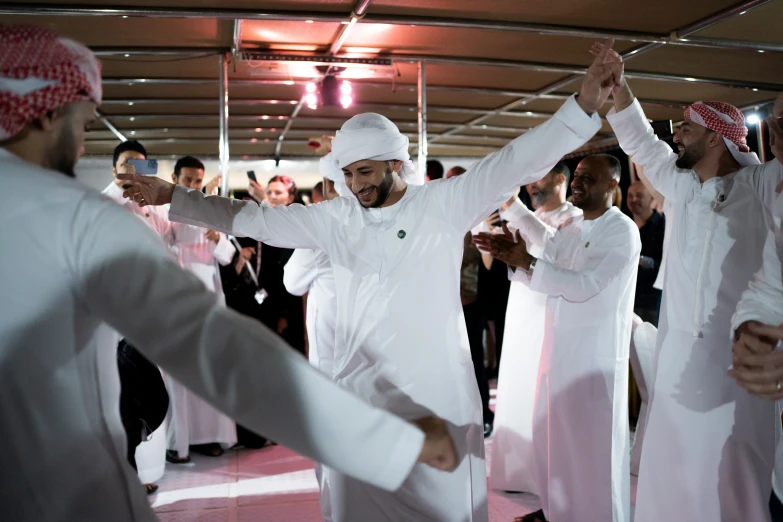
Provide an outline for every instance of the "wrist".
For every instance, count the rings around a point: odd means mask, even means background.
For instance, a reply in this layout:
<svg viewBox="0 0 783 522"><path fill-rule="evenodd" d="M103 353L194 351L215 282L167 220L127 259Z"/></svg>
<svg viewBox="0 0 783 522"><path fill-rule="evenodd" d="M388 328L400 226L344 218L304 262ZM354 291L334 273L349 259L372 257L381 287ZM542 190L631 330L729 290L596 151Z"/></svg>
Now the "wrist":
<svg viewBox="0 0 783 522"><path fill-rule="evenodd" d="M584 97L581 97L580 94L576 94L575 99L580 108L587 114L590 115L597 110L597 109L585 101Z"/></svg>
<svg viewBox="0 0 783 522"><path fill-rule="evenodd" d="M537 259L531 255L527 254L524 258L523 260L523 264L521 268L526 269L524 270L529 271L531 270L531 266L534 266Z"/></svg>

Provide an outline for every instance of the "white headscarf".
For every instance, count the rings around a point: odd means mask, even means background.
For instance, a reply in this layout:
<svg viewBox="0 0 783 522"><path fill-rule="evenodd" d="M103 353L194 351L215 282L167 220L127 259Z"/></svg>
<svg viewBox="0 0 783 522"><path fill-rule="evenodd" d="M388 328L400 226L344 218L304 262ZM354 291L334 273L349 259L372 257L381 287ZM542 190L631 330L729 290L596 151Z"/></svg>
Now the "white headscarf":
<svg viewBox="0 0 783 522"><path fill-rule="evenodd" d="M339 167L336 160L333 157L332 153L330 153L320 159L319 169L321 176L333 182L336 191L340 197L352 197L353 195L351 191L346 185L343 172Z"/></svg>
<svg viewBox="0 0 783 522"><path fill-rule="evenodd" d="M385 161L398 160L404 162L400 174L402 180L409 184L420 185L424 182L424 175L417 172L408 152L409 141L389 119L379 114L373 113L364 113L354 116L345 122L332 141L332 156L337 168L341 169L355 162L365 160Z"/></svg>

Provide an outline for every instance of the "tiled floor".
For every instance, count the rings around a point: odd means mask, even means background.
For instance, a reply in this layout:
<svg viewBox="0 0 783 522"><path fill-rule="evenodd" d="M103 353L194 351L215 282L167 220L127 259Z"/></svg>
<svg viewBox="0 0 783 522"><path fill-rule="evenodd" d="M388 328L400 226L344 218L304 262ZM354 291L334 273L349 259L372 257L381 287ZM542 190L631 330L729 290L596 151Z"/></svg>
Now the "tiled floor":
<svg viewBox="0 0 783 522"><path fill-rule="evenodd" d="M318 489L311 461L279 446L256 450L231 450L216 459L192 454L192 462L184 465L167 465L165 476L158 483L161 489L149 499L162 522L321 522L318 500ZM539 508L537 498L531 495L517 494L499 494L489 489L489 522L510 522L516 516L525 514ZM491 438L486 441L486 457L488 475L492 444Z"/></svg>
<svg viewBox="0 0 783 522"><path fill-rule="evenodd" d="M214 458L192 455L192 463L183 465L168 465L164 478L159 481L160 490L149 499L162 522L313 522L321 520L317 496L317 485L311 461L279 446L256 450L229 451L222 457ZM535 497L528 495L514 495L502 496L490 491L489 506L491 522L508 522L517 516L537 508ZM491 440L486 449L491 452Z"/></svg>

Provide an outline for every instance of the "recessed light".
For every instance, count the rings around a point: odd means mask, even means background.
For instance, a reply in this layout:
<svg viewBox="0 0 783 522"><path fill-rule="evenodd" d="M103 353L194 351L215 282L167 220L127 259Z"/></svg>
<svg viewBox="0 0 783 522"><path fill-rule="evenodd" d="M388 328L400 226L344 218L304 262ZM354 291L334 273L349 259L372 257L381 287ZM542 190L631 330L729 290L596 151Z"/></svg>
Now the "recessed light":
<svg viewBox="0 0 783 522"><path fill-rule="evenodd" d="M125 55L124 53L124 57L130 57L130 54L126 53Z"/></svg>
<svg viewBox="0 0 783 522"><path fill-rule="evenodd" d="M131 101L129 102L128 103L129 106L133 106L134 104L135 103Z"/></svg>
<svg viewBox="0 0 783 522"><path fill-rule="evenodd" d="M130 121L135 121L135 117L130 117Z"/></svg>

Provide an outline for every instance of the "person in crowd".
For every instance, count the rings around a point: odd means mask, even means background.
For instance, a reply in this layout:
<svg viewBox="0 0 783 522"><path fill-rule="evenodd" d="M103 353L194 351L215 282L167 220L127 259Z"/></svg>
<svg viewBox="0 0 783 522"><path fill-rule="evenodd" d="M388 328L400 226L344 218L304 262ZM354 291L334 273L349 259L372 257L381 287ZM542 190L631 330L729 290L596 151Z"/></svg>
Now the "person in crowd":
<svg viewBox="0 0 783 522"><path fill-rule="evenodd" d="M286 265L284 272L284 282L287 291L295 295L306 295L306 311L305 318L309 343L308 348L308 358L311 364L332 380L335 348L337 305L334 275L329 257L322 250L296 249ZM343 180L343 173L336 169L328 169L332 162L322 161L321 167L324 180L321 185L325 188L325 202L339 197L352 197ZM316 461L315 469L320 491L319 500L324 522L332 522L331 505L331 493L329 487L329 471Z"/></svg>
<svg viewBox="0 0 783 522"><path fill-rule="evenodd" d="M645 322L658 326L659 303L662 292L654 287L663 256L663 246L665 231L665 217L653 208L653 197L641 181L637 180L629 186L627 193L627 203L634 221L639 229L642 244L634 306L634 312Z"/></svg>
<svg viewBox="0 0 783 522"><path fill-rule="evenodd" d="M776 188L783 179L783 166L777 160L761 165L756 155L748 150L744 115L735 106L722 102L696 102L686 109L683 122L673 137L677 152L658 139L624 78L614 89L614 105L607 117L625 153L640 167L651 185L675 206L657 340L655 376L640 467L635 520L641 522L677 519L716 522L728 520L766 520L775 442L774 404L741 391L725 373L731 362L731 341L726 331L742 293L761 264L766 232L771 227ZM620 66L623 58L610 52L607 59Z"/></svg>
<svg viewBox="0 0 783 522"><path fill-rule="evenodd" d="M431 417L410 423L364 401L326 379L266 327L226 309L195 275L182 270L161 244L161 239L126 208L120 207L75 179L75 167L102 96L100 65L88 47L43 28L26 26L0 27L0 85L0 166L6 190L0 191L0 221L5 238L27 254L4 248L0 253L0 308L0 417L14 421L0 423L0 437L6 450L0 482L3 520L51 522L134 522L155 520L146 495L127 460L125 435L120 418L116 345L105 344L107 330L116 331L144 355L217 408L302 454L381 489L397 490L420 461L446 471L457 468L457 452L445 421Z"/></svg>
<svg viewBox="0 0 783 522"><path fill-rule="evenodd" d="M426 165L426 181L433 181L438 180L443 178L445 169L440 161L436 160L427 160Z"/></svg>
<svg viewBox="0 0 783 522"><path fill-rule="evenodd" d="M147 150L139 141L129 140L120 143L113 151L112 162L112 174L114 178L110 184L103 190L103 194L135 216L156 233L162 240L164 244L161 248L165 251L171 250L175 242L174 228L168 219L168 210L164 207L159 207L144 209L134 202L122 197L123 188L123 182L117 179L118 174L135 172L134 166L127 160L136 159L147 159ZM120 351L120 347L128 345L118 332L112 332L107 328L103 337L102 349L110 349L119 350L118 357L123 354L122 360L126 362L144 357L131 347ZM123 427L125 428L129 446L128 455L134 454L131 463L134 470L138 470L135 454L135 448L147 440L136 429L138 420L131 415L123 416ZM165 466L165 454L161 453L157 463L157 452L153 452L156 459L146 463L154 467ZM159 487L155 484L148 483L144 485L149 494L154 493ZM132 383L133 379L126 379L125 382ZM160 437L165 435L163 428ZM127 405L127 400L120 403ZM146 462L141 462L143 468ZM151 385L150 390L155 390ZM132 353L131 357L126 355Z"/></svg>
<svg viewBox="0 0 783 522"><path fill-rule="evenodd" d="M312 188L312 203L315 204L322 202L326 200L324 192L324 182L319 182Z"/></svg>
<svg viewBox="0 0 783 522"><path fill-rule="evenodd" d="M489 385L485 360L484 342L483 337L485 322L484 313L478 299L479 281L479 273L482 262L481 254L472 241L472 235L469 231L465 236L460 271L460 299L465 320L473 367L481 399L484 430L484 436L488 437L493 431L494 413L490 408ZM458 165L448 170L447 179L462 175L467 171Z"/></svg>
<svg viewBox="0 0 783 522"><path fill-rule="evenodd" d="M754 276L739 302L731 323L734 342L732 368L728 373L746 391L765 400L777 401L778 405L783 397L783 352L780 348L783 337L783 283L780 276L783 271L783 232L780 225L783 214L783 197L779 194L775 202L773 226L769 232L764 246L762 267ZM772 522L783 522L783 443L778 441L776 452L769 505ZM783 163L783 92L775 102L772 116L766 120L770 138L770 148L777 161ZM777 408L775 422L779 420Z"/></svg>
<svg viewBox="0 0 783 522"><path fill-rule="evenodd" d="M265 291L266 297L260 304L260 320L269 327L277 331L287 343L304 355L305 349L304 305L301 297L290 294L283 283L283 269L295 250L255 242L256 254L249 261L256 271L259 287ZM249 190L252 197L259 203L267 202L271 207L287 207L297 200L298 192L295 182L288 176L275 176L270 179L266 188L251 180ZM254 245L246 243L241 243L243 247Z"/></svg>
<svg viewBox="0 0 783 522"><path fill-rule="evenodd" d="M338 304L337 343L344 352L334 364L335 381L360 395L364 399L410 419L429 411L451 421L460 452L460 467L450 476L418 467L401 489L391 495L338 472L330 473L333 517L337 520L394 520L418 518L445 521L486 521L488 517L480 399L468 355L469 347L457 282L465 234L478 222L501 205L519 186L536 181L566 154L585 143L601 126L596 110L607 100L620 68L606 61L605 52L588 68L578 97L570 97L550 120L510 142L504 149L477 162L468 172L449 181L412 185L406 181L420 178L408 156L408 140L391 121L378 114L364 113L347 120L332 142L331 160L341 169L355 198L339 198L319 205L279 207L234 201L182 189L154 177L124 176L133 185L125 195L150 206L171 203L171 214L178 220L289 247L321 249L329 255L335 274ZM606 53L614 42L607 41Z"/></svg>
<svg viewBox="0 0 783 522"><path fill-rule="evenodd" d="M208 456L219 456L223 454L223 447L230 447L237 443L236 427L234 421L214 408L167 374L166 379L171 405L171 412L167 428L167 444L166 461L176 464L190 462L189 449ZM174 229L174 239L173 243L180 266L196 275L208 289L216 293L220 302L225 302L221 280L219 266L229 264L237 250L225 235L214 230L178 223L172 225ZM192 156L185 156L177 159L171 178L178 186L201 191L204 182L205 166L200 160ZM211 194L216 192L221 176L216 177L206 185L206 193Z"/></svg>
<svg viewBox="0 0 783 522"><path fill-rule="evenodd" d="M584 212L558 231L546 244L539 258L531 255L520 232L512 233L507 225L503 234L480 234L476 241L483 248L515 268L513 278L526 284L533 290L547 295L544 341L538 379L533 436L536 488L543 510L517 519L526 522L589 520L622 522L630 521L630 491L628 401L629 350L632 321L633 294L641 245L637 226L611 202L621 174L620 162L613 156L600 154L587 157L579 163L572 182L573 204Z"/></svg>
<svg viewBox="0 0 783 522"><path fill-rule="evenodd" d="M533 433L533 415L538 378L538 371L544 334L544 319L547 296L518 281L512 281L508 301L503 351L505 355L500 364L497 393L495 433L493 446L491 483L493 488L500 490L537 493L534 476ZM547 242L563 224L581 215L583 211L565 200L572 172L562 160L542 179L525 187L536 212L532 212L516 197L500 215L508 222L509 230L519 230L532 256L540 257ZM509 275L513 278L513 270Z"/></svg>

